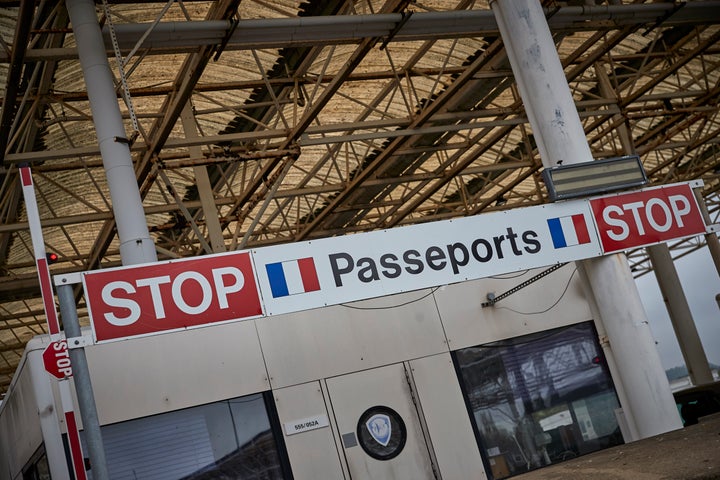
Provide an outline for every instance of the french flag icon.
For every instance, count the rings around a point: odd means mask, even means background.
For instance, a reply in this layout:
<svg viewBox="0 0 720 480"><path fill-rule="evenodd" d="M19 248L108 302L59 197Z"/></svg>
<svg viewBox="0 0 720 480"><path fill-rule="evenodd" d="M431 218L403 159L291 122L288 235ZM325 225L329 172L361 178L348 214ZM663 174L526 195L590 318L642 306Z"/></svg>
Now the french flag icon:
<svg viewBox="0 0 720 480"><path fill-rule="evenodd" d="M277 298L320 290L320 286L314 261L312 257L298 259L268 264L265 265L269 281L273 298Z"/></svg>
<svg viewBox="0 0 720 480"><path fill-rule="evenodd" d="M561 248L589 243L591 242L589 233L583 213L574 215L547 219L548 224L554 246L556 249Z"/></svg>

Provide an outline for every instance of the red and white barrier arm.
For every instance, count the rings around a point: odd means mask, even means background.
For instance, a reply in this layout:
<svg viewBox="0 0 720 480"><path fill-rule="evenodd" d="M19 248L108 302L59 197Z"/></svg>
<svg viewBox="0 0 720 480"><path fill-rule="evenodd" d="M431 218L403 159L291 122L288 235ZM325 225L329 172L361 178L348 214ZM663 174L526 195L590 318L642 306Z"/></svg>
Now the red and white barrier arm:
<svg viewBox="0 0 720 480"><path fill-rule="evenodd" d="M67 436L69 444L71 456L71 461L76 480L87 480L87 476L84 461L84 457L80 440L79 431L75 415L72 397L70 387L70 381L68 377L58 382L67 430Z"/></svg>
<svg viewBox="0 0 720 480"><path fill-rule="evenodd" d="M55 306L50 274L44 243L41 225L30 167L21 167L19 168L28 221L37 268L43 304L49 332L52 338L60 334L60 328L57 313Z"/></svg>
<svg viewBox="0 0 720 480"><path fill-rule="evenodd" d="M44 309L51 340L58 340L60 336L60 326L56 308L47 258L31 172L30 167L19 167L20 175L28 220L37 269ZM69 376L58 381L59 386L67 433L69 443L72 467L74 471L76 480L87 480L78 427L75 416L73 403L71 394Z"/></svg>

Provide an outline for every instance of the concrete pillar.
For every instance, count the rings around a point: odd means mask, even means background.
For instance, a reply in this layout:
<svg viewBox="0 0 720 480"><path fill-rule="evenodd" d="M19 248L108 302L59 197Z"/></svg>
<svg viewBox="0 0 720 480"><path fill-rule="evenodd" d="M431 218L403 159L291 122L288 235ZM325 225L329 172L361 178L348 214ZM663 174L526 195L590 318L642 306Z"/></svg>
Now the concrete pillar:
<svg viewBox="0 0 720 480"><path fill-rule="evenodd" d="M712 382L713 378L709 363L702 344L670 253L666 244L652 245L646 249L653 265L653 269L672 323L691 381L695 385Z"/></svg>
<svg viewBox="0 0 720 480"><path fill-rule="evenodd" d="M588 283L598 307L618 369L619 378L613 379L622 383L628 403L622 405L626 417L630 417L641 439L683 427L649 326L645 311L624 254L614 254L587 260L582 262L588 278Z"/></svg>
<svg viewBox="0 0 720 480"><path fill-rule="evenodd" d="M693 384L703 383L712 381L712 374L688 304L667 244L661 243L647 248L647 252L666 305L679 345ZM602 66L596 64L595 68L601 93L605 98L615 98L608 76ZM635 154L635 149L626 124L622 123L618 126L617 131L625 154ZM698 203L704 206L703 198L698 198Z"/></svg>
<svg viewBox="0 0 720 480"><path fill-rule="evenodd" d="M708 249L717 272L720 276L720 240L716 231L706 233L705 237ZM698 188L694 190L695 195L703 215L706 225L712 225L713 222L701 193L701 189Z"/></svg>
<svg viewBox="0 0 720 480"><path fill-rule="evenodd" d="M616 381L614 383L616 392L621 406L630 404L623 382L616 380L622 378L622 376L613 350L611 347L606 329L595 300L593 292L590 289L590 284L585 267L586 263L577 262L578 272L582 281L581 284L588 301L594 321L605 360L611 375ZM640 439L637 428L633 417L627 413L623 412L623 419L618 419L623 437L626 442L636 441ZM624 424L620 421L624 419Z"/></svg>
<svg viewBox="0 0 720 480"><path fill-rule="evenodd" d="M584 162L593 160L572 96L540 3L536 0L496 0L491 3L543 162L545 167ZM624 255L616 254L583 261L588 283L604 325L619 375L614 380L621 383L627 399L623 407L625 415L630 418L642 438L681 428L682 424L663 370L639 295Z"/></svg>
<svg viewBox="0 0 720 480"><path fill-rule="evenodd" d="M126 135L101 31L95 11L95 3L91 0L68 0L66 4L76 41L79 58L83 71L98 141L109 188L119 238L122 263L126 265L158 261L153 242L149 234Z"/></svg>

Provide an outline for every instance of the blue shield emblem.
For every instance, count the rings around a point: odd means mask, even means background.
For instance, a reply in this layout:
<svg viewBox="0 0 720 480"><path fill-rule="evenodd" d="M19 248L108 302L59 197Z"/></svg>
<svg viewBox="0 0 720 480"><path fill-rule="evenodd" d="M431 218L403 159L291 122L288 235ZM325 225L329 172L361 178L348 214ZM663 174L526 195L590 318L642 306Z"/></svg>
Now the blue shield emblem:
<svg viewBox="0 0 720 480"><path fill-rule="evenodd" d="M382 414L375 414L366 421L366 426L373 439L383 446L387 446L390 440L392 430L389 416Z"/></svg>

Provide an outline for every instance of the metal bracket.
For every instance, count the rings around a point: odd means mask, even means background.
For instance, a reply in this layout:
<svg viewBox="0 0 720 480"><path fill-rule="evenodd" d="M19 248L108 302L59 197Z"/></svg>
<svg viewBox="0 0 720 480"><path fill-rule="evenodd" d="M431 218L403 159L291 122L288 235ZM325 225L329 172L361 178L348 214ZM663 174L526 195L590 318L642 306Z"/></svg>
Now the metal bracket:
<svg viewBox="0 0 720 480"><path fill-rule="evenodd" d="M220 44L217 48L214 56L212 61L217 61L225 49L230 39L233 35L238 27L240 18L236 10L230 18L230 25L227 31Z"/></svg>
<svg viewBox="0 0 720 480"><path fill-rule="evenodd" d="M660 26L667 20L675 14L675 13L686 5L686 2L683 1L675 4L673 8L669 10L662 15L657 17L655 22L653 26L647 28L642 34L642 36L647 36L654 29Z"/></svg>
<svg viewBox="0 0 720 480"><path fill-rule="evenodd" d="M711 225L707 225L706 228L706 233L708 234L712 233L716 233L720 232L720 224L713 224Z"/></svg>
<svg viewBox="0 0 720 480"><path fill-rule="evenodd" d="M82 272L74 272L72 273L55 275L53 276L54 282L56 286L78 284L82 282Z"/></svg>
<svg viewBox="0 0 720 480"><path fill-rule="evenodd" d="M94 344L92 337L88 335L89 336L74 337L66 339L68 349L83 348Z"/></svg>
<svg viewBox="0 0 720 480"><path fill-rule="evenodd" d="M411 10L406 12L401 12L401 18L394 28L390 31L388 35L384 40L378 50L384 50L390 42L402 28L408 20L409 20L413 13Z"/></svg>

